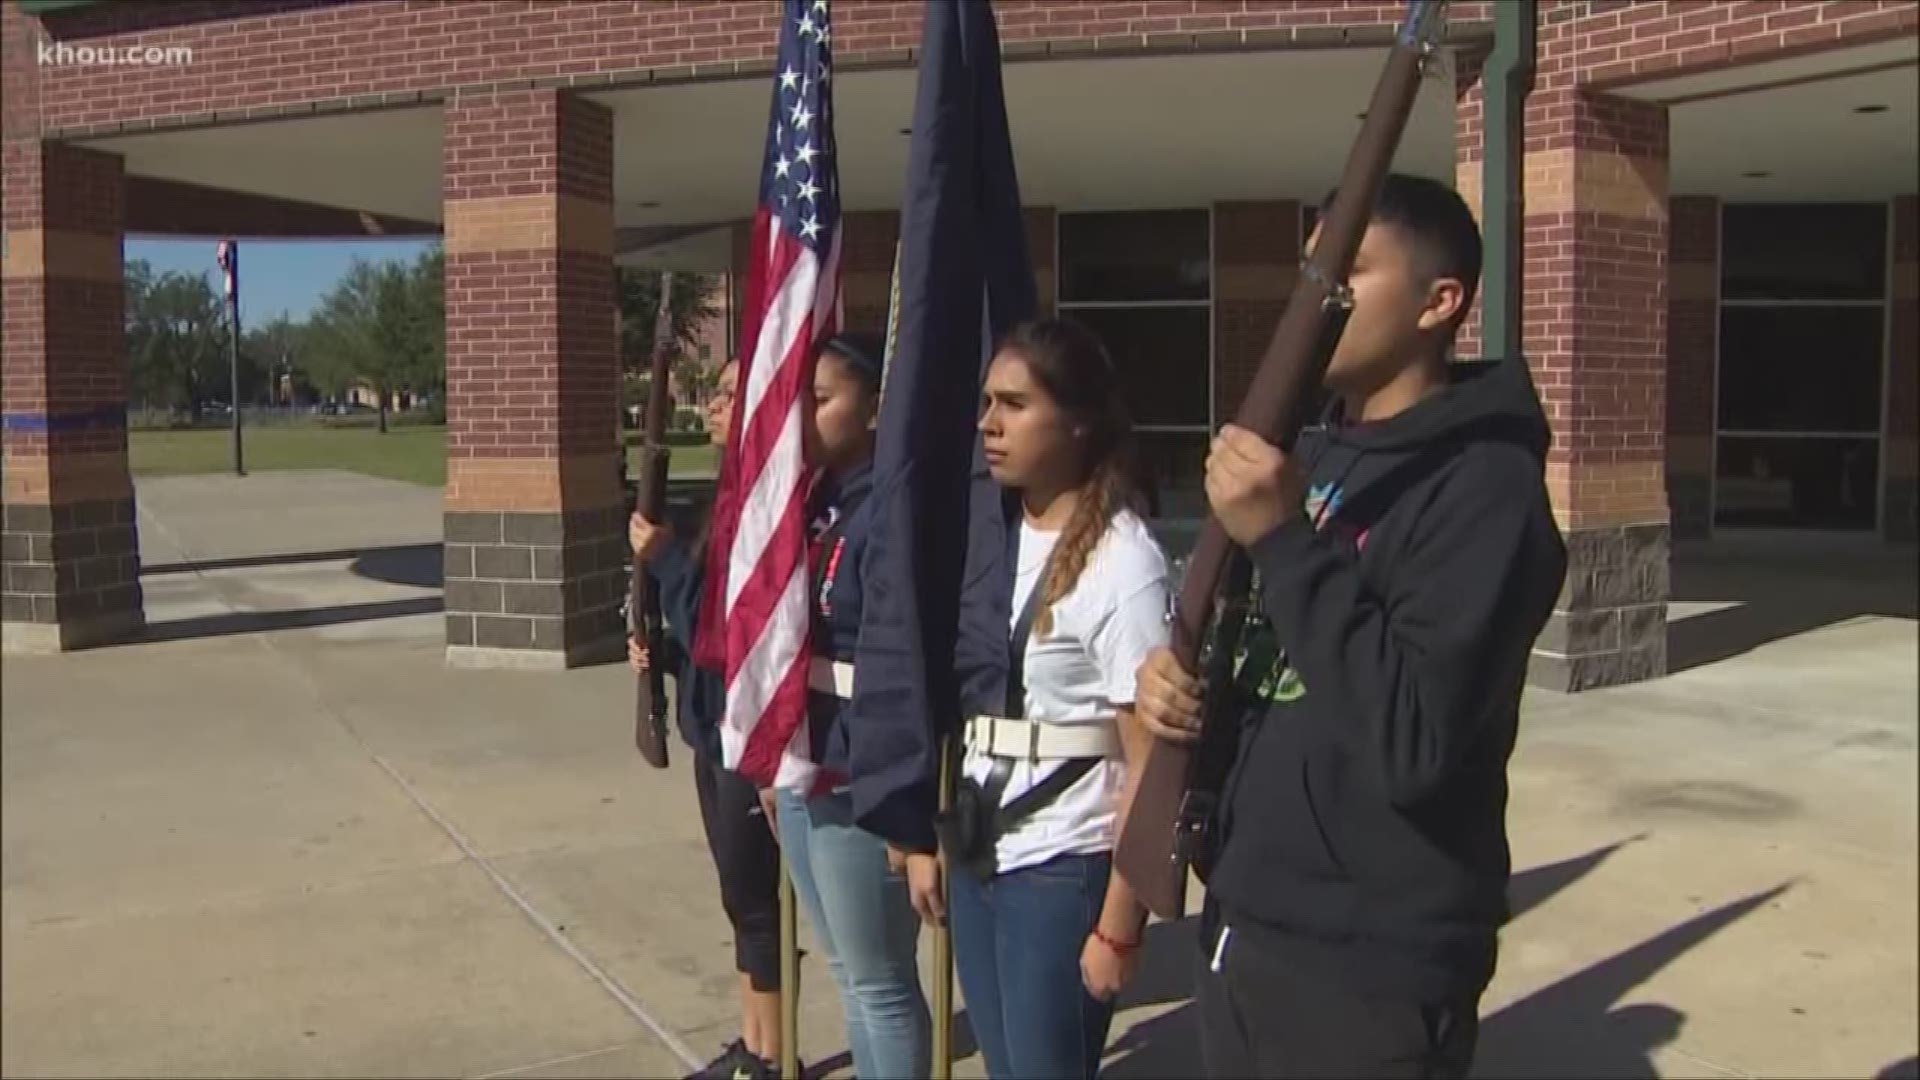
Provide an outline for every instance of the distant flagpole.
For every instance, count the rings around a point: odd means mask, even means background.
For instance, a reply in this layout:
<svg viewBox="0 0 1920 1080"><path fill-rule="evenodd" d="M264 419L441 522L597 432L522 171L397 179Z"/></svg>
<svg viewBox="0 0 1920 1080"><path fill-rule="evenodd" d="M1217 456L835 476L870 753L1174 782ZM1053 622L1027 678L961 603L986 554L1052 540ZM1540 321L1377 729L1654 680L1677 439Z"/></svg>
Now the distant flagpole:
<svg viewBox="0 0 1920 1080"><path fill-rule="evenodd" d="M220 241L216 250L216 260L223 273L224 293L229 315L230 408L231 416L232 464L235 476L244 476L239 360L240 322L238 299L238 244L230 239Z"/></svg>

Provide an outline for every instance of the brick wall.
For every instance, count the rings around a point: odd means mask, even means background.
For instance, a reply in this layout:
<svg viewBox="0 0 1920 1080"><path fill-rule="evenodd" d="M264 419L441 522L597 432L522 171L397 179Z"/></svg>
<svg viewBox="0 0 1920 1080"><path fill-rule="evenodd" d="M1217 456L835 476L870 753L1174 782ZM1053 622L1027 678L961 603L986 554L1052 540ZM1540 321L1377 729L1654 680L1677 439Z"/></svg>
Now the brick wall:
<svg viewBox="0 0 1920 1080"><path fill-rule="evenodd" d="M899 213L890 212L847 212L842 219L842 282L845 324L849 330L877 333L885 332L890 296L890 287L900 223Z"/></svg>
<svg viewBox="0 0 1920 1080"><path fill-rule="evenodd" d="M1886 413L1883 533L1890 539L1911 542L1920 537L1920 528L1916 528L1916 508L1920 506L1920 420L1920 317L1920 199L1908 193L1893 200L1893 275L1890 283L1889 340Z"/></svg>
<svg viewBox="0 0 1920 1080"><path fill-rule="evenodd" d="M1688 196L1669 199L1669 214L1667 334L1666 477L1673 536L1677 539L1701 539L1711 532L1719 308L1720 201L1712 197Z"/></svg>
<svg viewBox="0 0 1920 1080"><path fill-rule="evenodd" d="M612 123L606 107L549 89L460 93L445 108L445 159L448 448L446 586L449 656L454 663L560 666L610 657L621 650L619 606L623 594L621 466L610 403L617 400L612 210Z"/></svg>
<svg viewBox="0 0 1920 1080"><path fill-rule="evenodd" d="M1236 414L1282 315L1296 279L1302 241L1300 203L1289 200L1221 203L1213 207L1214 295L1214 414L1222 423Z"/></svg>
<svg viewBox="0 0 1920 1080"><path fill-rule="evenodd" d="M843 288L846 325L851 329L880 333L885 330L892 271L900 225L898 212L848 212L843 217ZM1055 248L1056 212L1050 207L1026 207L1022 214L1034 270L1039 313L1052 313L1056 294ZM733 226L731 246L731 316L737 343L749 255L750 223L740 222Z"/></svg>
<svg viewBox="0 0 1920 1080"><path fill-rule="evenodd" d="M59 651L131 634L143 622L131 480L127 467L121 233L124 216L122 164L118 156L26 138L8 138L3 147L5 249L0 345L0 397L4 402L4 521L0 525L0 606L7 651Z"/></svg>
<svg viewBox="0 0 1920 1080"><path fill-rule="evenodd" d="M313 0L150 0L52 13L39 20L55 39L76 44L185 46L194 50L192 65L121 67L66 65L45 70L42 103L47 128L61 130L137 120L233 115L343 99L437 95L447 88L516 80L668 79L737 74L768 62L779 9L765 0L690 0L677 4L624 3L530 4L483 0L460 3L324 3ZM1576 33L1557 47L1599 87L1912 34L1920 19L1912 0L1730 3L1551 0L1542 10L1543 28L1565 24ZM1376 0L1001 0L996 9L1009 56L1330 45L1382 40L1405 6ZM842 1L836 12L836 43L844 64L904 62L919 39L919 0ZM1490 3L1453 4L1453 24L1483 24L1490 16ZM8 112L15 111L16 87L8 85ZM8 5L8 21L27 22Z"/></svg>
<svg viewBox="0 0 1920 1080"><path fill-rule="evenodd" d="M445 89L520 80L657 80L734 75L770 64L780 8L767 0L690 0L674 4L615 2L533 4L492 0L446 3L181 2L152 0L50 14L41 21L53 38L75 44L184 46L193 49L191 65L116 67L69 65L46 68L41 106L47 128L61 130L141 120L247 114L342 98L358 104L441 94ZM1003 0L995 6L1008 56L1344 45L1357 40L1383 43L1404 12L1404 4L1374 0ZM840 1L835 10L837 63L905 63L918 41L924 5L918 0ZM1485 22L1488 3L1455 3L1450 20L1457 25Z"/></svg>
<svg viewBox="0 0 1920 1080"><path fill-rule="evenodd" d="M40 125L38 85L40 67L37 61L35 42L38 38L38 24L24 15L14 3L0 3L0 136L8 139L37 136Z"/></svg>
<svg viewBox="0 0 1920 1080"><path fill-rule="evenodd" d="M1058 284L1056 263L1058 218L1057 211L1050 207L1028 207L1022 210L1030 258L1034 267L1037 315L1049 316L1055 313L1058 294Z"/></svg>
<svg viewBox="0 0 1920 1080"><path fill-rule="evenodd" d="M1909 36L1920 23L1920 8L1910 0L1770 0L1741 2L1578 0L1543 6L1542 24L1574 23L1573 49L1587 85L1598 89L1651 78L1663 78L1831 48L1839 42L1857 43Z"/></svg>
<svg viewBox="0 0 1920 1080"><path fill-rule="evenodd" d="M1482 78L1486 57L1485 49L1464 50L1455 57L1455 132L1456 186L1478 219L1482 218L1482 193L1480 189L1486 141L1485 99ZM1454 355L1463 359L1480 357L1483 345L1482 328L1483 289L1476 297L1456 337Z"/></svg>

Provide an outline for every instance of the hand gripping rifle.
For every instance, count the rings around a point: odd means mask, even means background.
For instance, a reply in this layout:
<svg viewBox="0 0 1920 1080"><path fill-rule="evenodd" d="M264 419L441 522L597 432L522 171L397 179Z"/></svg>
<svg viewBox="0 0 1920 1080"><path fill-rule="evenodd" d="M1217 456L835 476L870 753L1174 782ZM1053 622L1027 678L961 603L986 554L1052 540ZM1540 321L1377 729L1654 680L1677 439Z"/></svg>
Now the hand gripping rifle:
<svg viewBox="0 0 1920 1080"><path fill-rule="evenodd" d="M662 272L652 347L650 381L635 508L652 523L663 522L670 453L665 444L667 404L670 398L670 359L674 343L671 308L673 272ZM637 679L636 745L642 757L655 768L668 767L667 702L662 666L664 659L660 606L656 588L642 561L635 557L632 570L629 603L629 624L634 636L645 643L652 663Z"/></svg>
<svg viewBox="0 0 1920 1080"><path fill-rule="evenodd" d="M1416 0L1409 5L1314 246L1235 421L1281 446L1291 445L1300 428L1302 405L1319 383L1352 308L1352 294L1345 281L1418 92L1423 71L1439 37L1445 0ZM1116 849L1116 867L1151 911L1165 920L1183 916L1188 865L1209 822L1217 793L1193 789L1195 755L1192 749L1157 740L1150 750ZM1208 631L1239 623L1219 611L1219 587L1233 547L1216 518L1208 516L1186 568L1173 619L1172 650L1185 668L1197 671ZM1216 683L1208 687L1210 696L1227 690ZM1229 646L1208 657L1232 656Z"/></svg>

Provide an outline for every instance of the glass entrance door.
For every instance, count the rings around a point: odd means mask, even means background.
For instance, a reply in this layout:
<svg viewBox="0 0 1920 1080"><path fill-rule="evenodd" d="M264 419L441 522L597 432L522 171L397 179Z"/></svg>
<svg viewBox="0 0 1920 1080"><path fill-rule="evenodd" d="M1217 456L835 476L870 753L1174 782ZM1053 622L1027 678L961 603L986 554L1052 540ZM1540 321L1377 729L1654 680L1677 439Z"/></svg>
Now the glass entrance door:
<svg viewBox="0 0 1920 1080"><path fill-rule="evenodd" d="M1716 526L1868 530L1877 527L1887 315L1887 207L1883 204L1740 204L1723 208L1714 521Z"/></svg>

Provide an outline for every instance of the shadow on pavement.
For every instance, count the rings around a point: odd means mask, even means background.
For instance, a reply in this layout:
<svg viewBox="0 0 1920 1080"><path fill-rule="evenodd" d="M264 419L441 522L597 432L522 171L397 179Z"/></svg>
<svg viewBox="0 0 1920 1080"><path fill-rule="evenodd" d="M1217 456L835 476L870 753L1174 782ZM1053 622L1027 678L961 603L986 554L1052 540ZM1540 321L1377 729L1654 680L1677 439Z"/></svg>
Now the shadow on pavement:
<svg viewBox="0 0 1920 1080"><path fill-rule="evenodd" d="M1730 602L1729 607L1669 622L1668 668L1673 673L1735 657L1767 644L1859 617L1915 618L1920 613L1911 553L1892 547L1872 548L1810 543L1800 551L1784 545L1778 549L1713 543L1676 545L1672 561L1671 601Z"/></svg>
<svg viewBox="0 0 1920 1080"><path fill-rule="evenodd" d="M1595 870L1610 857L1628 845L1646 839L1647 833L1640 833L1585 854L1555 863L1533 868L1514 876L1509 885L1509 921L1515 919L1569 887Z"/></svg>
<svg viewBox="0 0 1920 1080"><path fill-rule="evenodd" d="M142 633L125 643L131 645L317 627L364 621L434 613L443 610L442 598L435 596L419 598L333 606L321 608L258 612L235 612L149 624Z"/></svg>
<svg viewBox="0 0 1920 1080"><path fill-rule="evenodd" d="M1483 1020L1474 1075L1489 1077L1654 1077L1650 1053L1676 1039L1685 1018L1677 1010L1655 1004L1613 1008L1621 997L1721 929L1778 897L1790 886L1785 884L1694 918L1634 948L1542 990ZM1192 997L1199 952L1197 916L1149 927L1140 974L1120 1003L1123 1009L1180 1002L1179 1007L1136 1025L1109 1047L1109 1056L1120 1055L1100 1074L1109 1080L1130 1080L1204 1074ZM1644 838L1643 833L1561 862L1531 869L1515 876L1509 889L1514 916L1531 909L1579 881L1626 845Z"/></svg>
<svg viewBox="0 0 1920 1080"><path fill-rule="evenodd" d="M143 565L140 569L142 577L149 576L348 560L371 561L373 567L390 567L397 562L412 565L431 558L434 564L431 587L439 587L441 571L439 565L441 544L436 543L304 552L266 554ZM363 576L384 580L379 573L366 573L356 569ZM400 583L415 584L411 579ZM416 570L410 577L419 577Z"/></svg>
<svg viewBox="0 0 1920 1080"><path fill-rule="evenodd" d="M1569 1077L1650 1078L1658 1076L1652 1053L1678 1039L1686 1015L1666 1005L1643 1004L1620 1007L1616 1004L1630 991L1721 930L1782 895L1792 884L1784 884L1697 916L1629 950L1545 988L1483 1020L1473 1074L1483 1077Z"/></svg>
<svg viewBox="0 0 1920 1080"><path fill-rule="evenodd" d="M371 549L360 553L350 569L358 576L386 583L421 588L440 589L444 584L444 558L442 544L436 543Z"/></svg>

